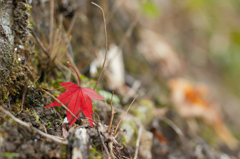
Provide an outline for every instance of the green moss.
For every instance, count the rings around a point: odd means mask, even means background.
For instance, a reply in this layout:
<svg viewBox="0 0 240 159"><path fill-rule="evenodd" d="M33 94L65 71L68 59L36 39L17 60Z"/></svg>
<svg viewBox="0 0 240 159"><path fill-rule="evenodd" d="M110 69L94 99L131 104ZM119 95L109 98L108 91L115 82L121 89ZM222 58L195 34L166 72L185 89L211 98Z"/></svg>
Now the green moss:
<svg viewBox="0 0 240 159"><path fill-rule="evenodd" d="M31 114L34 116L35 116L37 122L41 122L39 120L39 116L35 113Z"/></svg>
<svg viewBox="0 0 240 159"><path fill-rule="evenodd" d="M3 91L2 95L3 97L2 98L4 102L8 99L7 98L5 94L6 91L5 90L3 86L2 89L2 93Z"/></svg>
<svg viewBox="0 0 240 159"><path fill-rule="evenodd" d="M124 133L122 138L124 139L125 143L133 146L135 145L137 136L138 129L136 125L133 121L130 120L132 119L124 119L122 122L122 123L121 127L126 130L127 130L126 133Z"/></svg>
<svg viewBox="0 0 240 159"><path fill-rule="evenodd" d="M62 149L61 153L61 157L62 159L66 158L66 155L67 151L66 150L67 146L65 145L61 145L61 151Z"/></svg>
<svg viewBox="0 0 240 159"><path fill-rule="evenodd" d="M48 126L47 128L49 128L53 125L52 124L51 122L47 122Z"/></svg>
<svg viewBox="0 0 240 159"><path fill-rule="evenodd" d="M94 148L92 147L90 148L89 149L90 153L90 157L88 158L93 159L103 159L102 153L101 155L96 148L95 146Z"/></svg>
<svg viewBox="0 0 240 159"><path fill-rule="evenodd" d="M30 113L30 109L28 108L26 108L26 114L29 114Z"/></svg>
<svg viewBox="0 0 240 159"><path fill-rule="evenodd" d="M18 56L22 57L27 55L26 54L30 57L30 51L28 42L29 28L31 26L28 19L30 12L31 6L27 4L20 1L17 1L13 9L13 19L14 23L11 27L14 37L14 42L9 42L7 35L4 30L2 25L0 24L0 35L3 39L5 44L0 47L2 54L0 57L0 75L1 73L0 80L0 103L6 102L9 95L16 96L22 92L23 88L31 83L30 79L34 79L34 74L32 73L33 69L31 66L21 64L23 63L18 61ZM15 48L19 48L19 45L23 45L26 50L20 50L22 49L15 50ZM25 93L28 94L28 88Z"/></svg>
<svg viewBox="0 0 240 159"><path fill-rule="evenodd" d="M94 112L98 112L97 105L96 107L95 103L93 103L93 110Z"/></svg>
<svg viewBox="0 0 240 159"><path fill-rule="evenodd" d="M217 147L216 143L218 143L220 141L218 135L216 135L216 132L213 127L206 125L200 122L197 123L199 123L201 128L199 130L199 135L212 146L212 147L217 148L216 145Z"/></svg>
<svg viewBox="0 0 240 159"><path fill-rule="evenodd" d="M4 152L3 151L2 156L7 158L8 159L14 159L12 158L17 157L21 156L17 153L14 153Z"/></svg>
<svg viewBox="0 0 240 159"><path fill-rule="evenodd" d="M160 14L160 9L157 4L156 5L153 1L149 0L147 2L143 4L142 8L142 12L147 16L150 18L158 18Z"/></svg>
<svg viewBox="0 0 240 159"><path fill-rule="evenodd" d="M141 100L138 102L138 106L134 109L131 109L132 113L133 111L134 116L138 118L144 125L148 125L152 120L154 116L154 105L152 101L148 100Z"/></svg>
<svg viewBox="0 0 240 159"><path fill-rule="evenodd" d="M55 109L59 114L61 111L61 107L55 107Z"/></svg>
<svg viewBox="0 0 240 159"><path fill-rule="evenodd" d="M123 136L122 139L123 144L126 144L127 140L126 136Z"/></svg>

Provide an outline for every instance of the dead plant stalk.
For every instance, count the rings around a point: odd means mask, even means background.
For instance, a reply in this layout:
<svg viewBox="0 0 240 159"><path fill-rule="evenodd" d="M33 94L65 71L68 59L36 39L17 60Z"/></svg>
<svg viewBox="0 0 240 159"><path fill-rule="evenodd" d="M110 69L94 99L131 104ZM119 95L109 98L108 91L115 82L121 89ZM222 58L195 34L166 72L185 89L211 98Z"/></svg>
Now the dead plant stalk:
<svg viewBox="0 0 240 159"><path fill-rule="evenodd" d="M78 119L65 105L59 100L50 93L46 91L43 89L41 90L43 91L47 94L53 98L55 99L53 100L56 100L60 105L61 103L61 107L62 106L68 111L72 114L70 115L74 115L72 116L75 117L77 119Z"/></svg>
<svg viewBox="0 0 240 159"><path fill-rule="evenodd" d="M49 48L47 49L51 50L52 46L52 42L53 32L53 27L54 23L53 25L54 21L54 0L51 0L50 3L50 27L49 42Z"/></svg>
<svg viewBox="0 0 240 159"><path fill-rule="evenodd" d="M134 159L137 159L138 155L138 151L140 143L140 141L143 129L143 126L140 126L139 128L137 140L136 145L136 147Z"/></svg>
<svg viewBox="0 0 240 159"><path fill-rule="evenodd" d="M105 47L105 55L103 64L101 70L100 74L98 78L95 86L94 89L95 90L98 84L102 74L106 61L107 55L108 44L107 43L107 33L106 24L105 15L103 10L102 7L101 7L97 4L93 2L91 2L92 4L99 8L102 12L103 19L104 25L105 39L105 44L106 42Z"/></svg>
<svg viewBox="0 0 240 159"><path fill-rule="evenodd" d="M133 100L124 114L118 123L116 128L114 132L114 135L112 136L116 136L116 133L121 122L129 110L132 105L136 99L138 95L133 99Z"/></svg>
<svg viewBox="0 0 240 159"><path fill-rule="evenodd" d="M110 133L110 132L113 120L115 112L115 111L112 105L112 101L114 93L115 92L112 92L111 103L111 116L109 125L108 130L109 135Z"/></svg>

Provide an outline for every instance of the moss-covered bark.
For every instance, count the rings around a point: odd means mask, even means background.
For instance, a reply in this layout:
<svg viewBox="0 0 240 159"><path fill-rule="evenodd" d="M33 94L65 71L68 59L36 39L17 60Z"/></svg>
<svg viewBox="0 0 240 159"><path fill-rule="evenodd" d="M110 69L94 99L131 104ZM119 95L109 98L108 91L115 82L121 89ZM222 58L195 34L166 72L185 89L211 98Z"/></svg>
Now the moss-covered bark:
<svg viewBox="0 0 240 159"><path fill-rule="evenodd" d="M1 0L0 3L0 48L0 86L1 90L0 92L2 92L3 86L6 81L8 78L10 76L13 64L14 54L13 50L14 42L14 38L12 29L13 21L13 8L14 8L13 4L11 0ZM2 96L2 93L0 93L0 100Z"/></svg>
<svg viewBox="0 0 240 159"><path fill-rule="evenodd" d="M24 85L27 82L23 82L25 75L24 70L22 66L22 62L18 62L18 58L25 56L29 52L25 50L27 49L28 38L29 30L28 32L29 24L28 20L29 16L28 13L30 6L26 4L25 0L0 0L0 104L5 100L9 94L15 94L20 88L20 84ZM25 62L24 66L27 63Z"/></svg>

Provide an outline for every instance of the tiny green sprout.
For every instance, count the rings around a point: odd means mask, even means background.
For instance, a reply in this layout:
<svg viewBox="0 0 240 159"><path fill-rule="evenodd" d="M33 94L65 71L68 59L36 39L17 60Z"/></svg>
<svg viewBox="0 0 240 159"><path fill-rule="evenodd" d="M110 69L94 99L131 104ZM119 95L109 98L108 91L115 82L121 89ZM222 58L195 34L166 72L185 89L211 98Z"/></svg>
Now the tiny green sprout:
<svg viewBox="0 0 240 159"><path fill-rule="evenodd" d="M35 116L37 122L39 122L39 116L35 113L33 113L33 116Z"/></svg>
<svg viewBox="0 0 240 159"><path fill-rule="evenodd" d="M51 122L46 123L48 124L48 127L46 128L50 128L52 125L52 123Z"/></svg>

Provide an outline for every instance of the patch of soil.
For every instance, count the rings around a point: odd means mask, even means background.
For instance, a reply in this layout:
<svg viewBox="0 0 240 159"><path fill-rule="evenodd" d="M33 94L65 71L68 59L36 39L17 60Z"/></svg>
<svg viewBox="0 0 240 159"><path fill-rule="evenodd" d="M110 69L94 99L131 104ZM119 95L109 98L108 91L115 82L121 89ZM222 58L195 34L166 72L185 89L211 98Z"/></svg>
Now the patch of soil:
<svg viewBox="0 0 240 159"><path fill-rule="evenodd" d="M1 124L0 133L0 144L1 152L3 152L0 156L4 159L8 159L12 157L10 156L15 156L14 158L24 159L29 158L56 158L54 157L60 158L64 158L65 146L63 145L58 144L52 141L42 137L38 134L37 134L31 129L30 129L18 124L4 114L4 113L0 112L0 126ZM35 122L32 122L34 126L38 126L41 124L31 119L34 119L28 115L24 118L24 112L22 112L20 116L26 120L27 121L33 121Z"/></svg>
<svg viewBox="0 0 240 159"><path fill-rule="evenodd" d="M28 122L32 123L33 126L49 134L57 136L62 136L61 127L62 120L60 114L55 110L51 108L46 109L41 107L37 107L35 108L31 108L28 113L24 110L17 115L18 118L26 122Z"/></svg>

